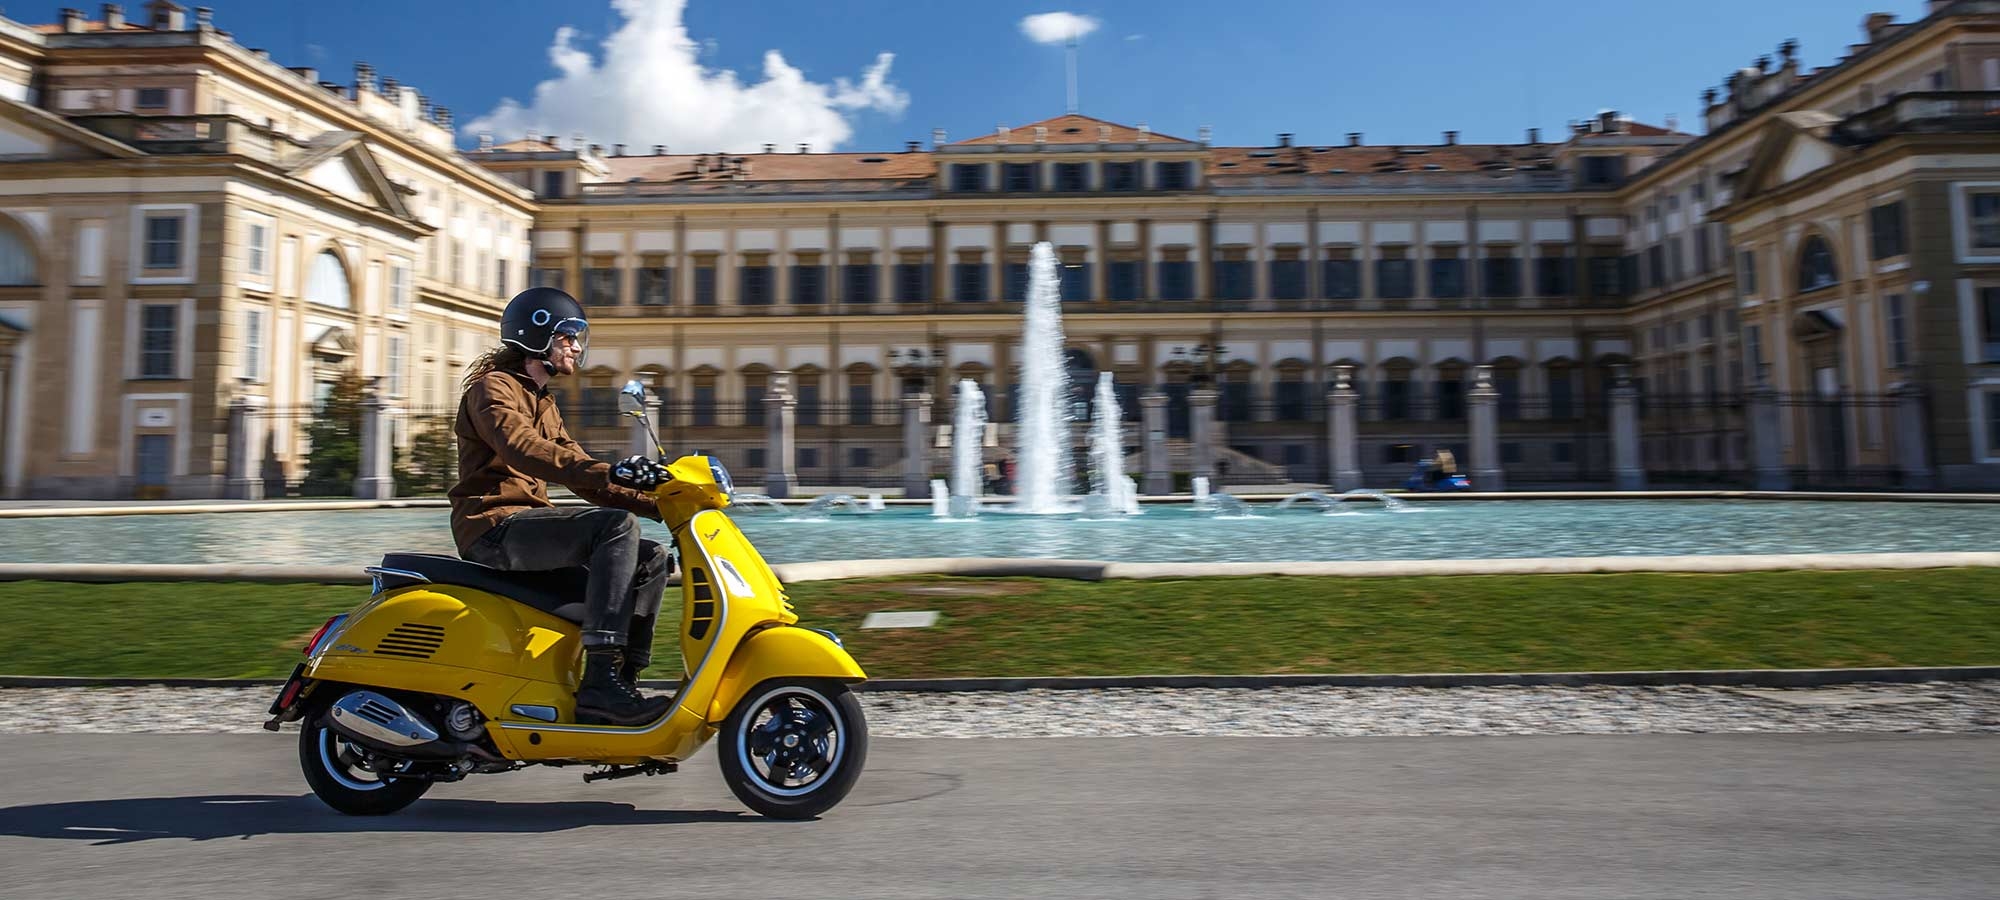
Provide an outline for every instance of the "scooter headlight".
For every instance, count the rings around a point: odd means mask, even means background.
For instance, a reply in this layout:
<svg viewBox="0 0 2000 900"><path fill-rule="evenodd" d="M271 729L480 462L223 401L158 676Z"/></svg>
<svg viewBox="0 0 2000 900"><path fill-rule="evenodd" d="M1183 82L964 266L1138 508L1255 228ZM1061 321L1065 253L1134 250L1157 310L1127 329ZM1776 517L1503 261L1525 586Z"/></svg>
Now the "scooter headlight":
<svg viewBox="0 0 2000 900"><path fill-rule="evenodd" d="M726 496L734 494L733 481L727 469L719 460L712 456L708 458L712 478L721 493Z"/></svg>

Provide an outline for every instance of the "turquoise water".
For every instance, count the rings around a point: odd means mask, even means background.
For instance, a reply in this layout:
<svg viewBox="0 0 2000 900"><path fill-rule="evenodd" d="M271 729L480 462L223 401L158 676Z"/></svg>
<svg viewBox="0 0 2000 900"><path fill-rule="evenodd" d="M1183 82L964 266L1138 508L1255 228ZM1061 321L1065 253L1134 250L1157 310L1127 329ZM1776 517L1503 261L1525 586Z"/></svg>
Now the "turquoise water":
<svg viewBox="0 0 2000 900"><path fill-rule="evenodd" d="M1399 512L1356 501L1327 516L1303 505L1281 512L1272 504L1252 505L1250 518L1213 519L1181 506L1147 506L1142 516L1109 521L994 515L967 521L935 521L925 509L897 508L875 513L838 512L818 521L797 521L775 511L741 510L732 515L771 562L942 556L1091 559L1141 562L1494 558L1561 556L2000 550L2000 505L1883 502L1635 501L1517 501L1412 503ZM369 565L391 549L452 553L444 509L340 512L287 512L16 519L0 521L0 563L193 563ZM648 522L649 535L663 540L664 528Z"/></svg>

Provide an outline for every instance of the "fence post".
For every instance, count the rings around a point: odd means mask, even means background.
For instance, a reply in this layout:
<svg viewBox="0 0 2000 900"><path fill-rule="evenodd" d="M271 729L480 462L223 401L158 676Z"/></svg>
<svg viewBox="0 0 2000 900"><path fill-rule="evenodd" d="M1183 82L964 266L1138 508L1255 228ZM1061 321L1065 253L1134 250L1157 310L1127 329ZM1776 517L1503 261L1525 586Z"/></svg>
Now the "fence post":
<svg viewBox="0 0 2000 900"><path fill-rule="evenodd" d="M1337 491L1343 492L1363 487L1363 474L1359 467L1357 416L1358 394L1352 383L1353 366L1341 365L1334 368L1334 383L1327 395L1330 447L1330 482Z"/></svg>
<svg viewBox="0 0 2000 900"><path fill-rule="evenodd" d="M930 495L930 463L931 457L928 437L932 403L931 395L926 392L902 397L904 460L903 483L905 497L912 499L928 499Z"/></svg>
<svg viewBox="0 0 2000 900"><path fill-rule="evenodd" d="M252 426L253 398L247 394L237 394L231 401L228 408L226 447L226 473L225 498L240 500L261 500L264 496L264 484L259 471L261 467Z"/></svg>
<svg viewBox="0 0 2000 900"><path fill-rule="evenodd" d="M1215 481L1214 459L1216 391L1204 385L1193 389L1189 394L1190 412L1190 428L1192 444L1191 476L1206 477L1212 485Z"/></svg>
<svg viewBox="0 0 2000 900"><path fill-rule="evenodd" d="M1492 367L1488 365L1476 365L1473 372L1474 383L1468 394L1471 459L1471 477L1474 489L1480 491L1505 491L1504 474L1499 456L1497 437L1497 402L1499 394L1492 382Z"/></svg>
<svg viewBox="0 0 2000 900"><path fill-rule="evenodd" d="M1930 466L1924 389L1919 383L1899 382L1891 387L1891 394L1895 398L1896 452L1902 488L1919 491L1932 490L1935 486L1934 474Z"/></svg>
<svg viewBox="0 0 2000 900"><path fill-rule="evenodd" d="M1760 491L1787 491L1791 488L1789 472L1784 465L1777 392L1768 382L1761 370L1749 396L1749 426L1754 474L1753 487Z"/></svg>
<svg viewBox="0 0 2000 900"><path fill-rule="evenodd" d="M1642 460L1637 409L1637 390L1630 377L1628 365L1614 365L1613 383L1608 392L1611 410L1611 433L1614 485L1617 490L1626 491L1645 490L1646 476Z"/></svg>
<svg viewBox="0 0 2000 900"><path fill-rule="evenodd" d="M1168 463L1166 420L1167 397L1155 390L1140 396L1144 435L1144 493L1151 496L1163 496L1171 493L1172 485Z"/></svg>
<svg viewBox="0 0 2000 900"><path fill-rule="evenodd" d="M776 500L790 497L797 485L794 424L797 402L790 389L790 371L779 371L772 378L772 390L763 398L767 431L767 461L765 479L765 493Z"/></svg>
<svg viewBox="0 0 2000 900"><path fill-rule="evenodd" d="M392 432L389 426L392 408L379 389L380 379L375 379L376 383L370 386L361 403L361 428L358 466L353 495L360 499L391 499L396 495L392 469Z"/></svg>

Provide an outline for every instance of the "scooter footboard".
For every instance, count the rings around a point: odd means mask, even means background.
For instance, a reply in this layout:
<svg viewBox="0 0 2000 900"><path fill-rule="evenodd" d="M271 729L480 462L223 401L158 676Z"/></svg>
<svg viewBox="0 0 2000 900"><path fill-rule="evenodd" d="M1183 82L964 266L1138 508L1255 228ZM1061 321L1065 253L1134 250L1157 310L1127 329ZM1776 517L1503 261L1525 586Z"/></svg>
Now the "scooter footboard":
<svg viewBox="0 0 2000 900"><path fill-rule="evenodd" d="M748 692L764 681L776 678L820 678L845 682L865 681L867 676L842 646L821 632L801 627L777 626L758 631L746 638L732 654L710 703L708 718L709 723L721 723Z"/></svg>

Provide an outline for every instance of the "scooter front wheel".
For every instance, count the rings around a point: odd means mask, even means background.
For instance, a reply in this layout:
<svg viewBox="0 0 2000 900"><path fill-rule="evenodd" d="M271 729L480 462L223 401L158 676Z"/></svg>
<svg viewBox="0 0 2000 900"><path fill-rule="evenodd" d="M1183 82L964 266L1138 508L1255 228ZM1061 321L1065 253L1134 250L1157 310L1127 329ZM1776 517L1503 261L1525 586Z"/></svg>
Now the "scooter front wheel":
<svg viewBox="0 0 2000 900"><path fill-rule="evenodd" d="M769 818L807 820L824 812L843 800L861 774L867 750L867 731L860 704L846 684L812 679L779 679L761 683L729 714L722 728L723 741L718 747L722 773L730 789L747 807Z"/></svg>
<svg viewBox="0 0 2000 900"><path fill-rule="evenodd" d="M351 815L382 815L399 811L419 799L431 786L430 780L394 777L382 771L381 763L325 723L323 711L308 718L301 729L300 760L304 776L315 795L336 811Z"/></svg>

